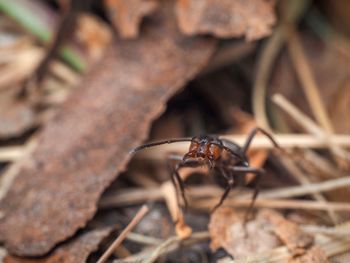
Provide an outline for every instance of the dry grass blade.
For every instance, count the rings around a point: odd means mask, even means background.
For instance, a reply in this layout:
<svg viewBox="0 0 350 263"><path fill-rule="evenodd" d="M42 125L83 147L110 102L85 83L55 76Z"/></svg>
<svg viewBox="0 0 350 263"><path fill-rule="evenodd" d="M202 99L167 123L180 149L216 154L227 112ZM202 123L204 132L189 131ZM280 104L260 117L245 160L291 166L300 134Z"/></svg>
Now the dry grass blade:
<svg viewBox="0 0 350 263"><path fill-rule="evenodd" d="M0 147L0 162L13 162L19 159L23 154L24 147L22 146L14 146L10 147Z"/></svg>
<svg viewBox="0 0 350 263"><path fill-rule="evenodd" d="M253 111L258 125L263 128L269 130L270 126L266 114L266 105L265 101L266 97L266 89L267 85L271 72L272 66L278 54L284 43L284 34L283 36L284 27L280 26L274 31L274 33L269 39L260 56L257 67L257 76L256 76L253 90L252 95Z"/></svg>
<svg viewBox="0 0 350 263"><path fill-rule="evenodd" d="M267 199L288 198L328 191L349 186L350 184L350 178L347 176L342 178L330 180L324 182L307 184L303 185L270 190L263 191L259 194L258 199ZM145 189L129 189L125 191L120 190L114 194L102 198L99 205L100 208L110 208L142 203L146 201L162 201L165 197L162 189L158 187L153 188ZM187 191L189 196L193 199L209 197L217 197L222 193L222 189L215 186L202 186L198 187L190 187ZM251 199L251 193L247 194L240 194L240 198L245 199ZM231 194L229 198L237 198Z"/></svg>
<svg viewBox="0 0 350 263"><path fill-rule="evenodd" d="M135 262L151 263L155 261L162 256L166 254L176 250L180 247L190 246L199 242L205 241L210 238L209 233L207 232L195 232L188 238L184 240L176 236L171 237L166 240L162 242L157 246L152 248L148 248L137 254L135 254L127 258L115 260L112 262L116 263Z"/></svg>
<svg viewBox="0 0 350 263"><path fill-rule="evenodd" d="M323 130L307 116L304 114L296 107L281 95L276 93L273 97L273 101L279 106L291 115L304 129L318 137L323 138L330 144L331 149L334 149L334 146L328 141L329 139ZM291 170L298 170L298 168L292 163L288 160L282 160L285 165ZM332 211L328 211L328 213L334 223L339 222L339 217ZM325 201L324 197L318 194L315 194L315 198L320 201ZM308 177L304 177L303 181L308 181ZM297 171L297 174L303 175L304 174ZM337 149L341 150L340 148ZM308 183L310 182L305 182Z"/></svg>
<svg viewBox="0 0 350 263"><path fill-rule="evenodd" d="M147 263L152 263L156 260L162 255L176 249L181 245L186 246L205 240L209 238L209 233L207 232L199 232L197 233L193 233L188 239L184 240L178 237L171 237L155 248L148 258L144 261L142 262Z"/></svg>
<svg viewBox="0 0 350 263"><path fill-rule="evenodd" d="M334 132L330 119L326 111L326 108L320 96L316 81L314 77L310 66L307 60L305 55L298 35L296 31L291 27L288 31L288 39L289 37L288 46L290 55L295 69L300 80L302 84L303 90L306 96L314 116L323 128L325 136L329 142L329 146L331 150L335 157L335 161L337 161L340 166L349 166L342 160L350 161L350 157L348 153L340 148L334 145L331 140L328 136Z"/></svg>
<svg viewBox="0 0 350 263"><path fill-rule="evenodd" d="M269 123L266 114L266 91L270 75L272 70L273 64L277 56L284 44L286 39L285 33L286 27L283 22L274 30L273 35L269 39L261 53L257 66L257 72L254 84L252 95L252 99L253 109L254 115L259 126L268 130L270 129ZM288 23L295 23L303 13L310 1L302 1L293 1L289 2L286 0L284 8L286 12L285 19Z"/></svg>
<svg viewBox="0 0 350 263"><path fill-rule="evenodd" d="M161 187L161 191L165 200L168 209L172 218L173 222L177 222L175 228L177 236L184 239L184 238L188 238L192 233L192 229L188 226L186 224L184 218L183 212L180 208L179 203L179 197L176 189L174 185L171 181L165 181L167 182L163 183Z"/></svg>
<svg viewBox="0 0 350 263"><path fill-rule="evenodd" d="M272 208L279 209L291 209L314 210L328 210L350 212L350 204L346 203L336 202L322 202L316 201L294 200L287 200L279 199L281 200L265 199L257 199L254 205L256 207ZM192 205L194 208L209 211L217 202L217 198L209 198L198 201L194 201ZM236 200L229 198L224 204L225 206L236 207L247 207L251 204L251 200Z"/></svg>
<svg viewBox="0 0 350 263"><path fill-rule="evenodd" d="M162 197L165 201L168 209L173 221L176 222L179 218L181 216L178 207L179 207L177 194L174 186L171 181L165 181L160 188L160 191L162 195Z"/></svg>
<svg viewBox="0 0 350 263"><path fill-rule="evenodd" d="M158 187L150 188L146 189L142 188L138 188L134 189L130 188L124 191L122 189L114 193L116 194L110 194L106 196L103 196L99 203L99 208L107 208L119 206L132 205L146 202L150 201L154 201L163 200L164 196L162 189Z"/></svg>
<svg viewBox="0 0 350 263"><path fill-rule="evenodd" d="M17 174L20 169L22 164L25 160L26 156L30 156L30 154L35 148L37 144L37 140L34 138L29 141L25 146L23 146L21 150L22 154L21 159L16 162L10 165L4 173L2 174L0 182L0 201L4 198L11 186L13 181L17 175Z"/></svg>
<svg viewBox="0 0 350 263"><path fill-rule="evenodd" d="M142 235L137 233L130 232L127 236L126 239L131 241L136 242L140 244L149 245L158 245L163 242L161 241L163 240L149 236Z"/></svg>
<svg viewBox="0 0 350 263"><path fill-rule="evenodd" d="M317 136L324 137L325 135L323 130L310 118L300 111L300 110L281 94L274 94L271 100L275 103L282 109L292 117L301 126L308 132Z"/></svg>
<svg viewBox="0 0 350 263"><path fill-rule="evenodd" d="M335 154L340 155L345 159L350 160L349 153L342 149L332 141L332 137L326 131L321 128L310 118L300 111L300 110L284 97L280 94L275 94L273 97L273 101L280 107L290 115L300 125L308 132L324 139L327 143L330 148Z"/></svg>
<svg viewBox="0 0 350 263"><path fill-rule="evenodd" d="M145 205L141 207L141 208L137 213L132 220L127 226L121 233L118 237L110 246L104 253L97 262L98 263L104 263L110 257L113 252L123 241L131 230L136 226L149 210L149 208Z"/></svg>
<svg viewBox="0 0 350 263"><path fill-rule="evenodd" d="M307 177L293 161L288 158L284 156L283 155L280 159L281 162L301 185L308 185L311 183L309 177ZM333 223L335 224L339 222L339 216L337 215L330 208L326 210ZM315 200L326 203L327 201L325 197L319 193L313 193L312 195Z"/></svg>
<svg viewBox="0 0 350 263"><path fill-rule="evenodd" d="M333 190L338 188L347 187L350 185L350 177L347 176L342 178L327 181L319 183L307 184L299 186L294 187L290 187L273 190L263 192L259 194L259 198L288 198L298 196L315 193L323 192Z"/></svg>
<svg viewBox="0 0 350 263"><path fill-rule="evenodd" d="M310 66L306 58L298 35L294 28L288 28L288 49L295 69L302 84L303 90L305 94L315 117L327 133L333 133L333 129L331 124L327 113L325 110L325 106L323 102L319 93L317 85Z"/></svg>

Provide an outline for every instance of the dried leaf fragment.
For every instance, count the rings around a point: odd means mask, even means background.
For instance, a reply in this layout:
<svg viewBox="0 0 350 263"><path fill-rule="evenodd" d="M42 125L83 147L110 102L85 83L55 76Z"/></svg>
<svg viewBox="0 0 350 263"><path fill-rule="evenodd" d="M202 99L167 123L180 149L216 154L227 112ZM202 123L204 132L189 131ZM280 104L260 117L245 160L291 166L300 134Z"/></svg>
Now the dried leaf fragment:
<svg viewBox="0 0 350 263"><path fill-rule="evenodd" d="M304 253L306 249L312 245L314 240L311 235L302 231L300 227L296 224L286 219L280 214L272 210L266 210L262 210L260 214L262 218L265 218L272 226L274 232L282 241L288 248L293 255L299 255Z"/></svg>
<svg viewBox="0 0 350 263"><path fill-rule="evenodd" d="M267 223L258 215L255 220L248 222L245 230L242 224L244 216L244 212L238 212L231 208L226 208L219 208L212 214L208 228L211 238L211 243L210 245L213 250L223 247L226 251L236 258L239 258L247 256L253 253L266 251L273 248L277 247L280 243L277 237L273 233Z"/></svg>
<svg viewBox="0 0 350 263"><path fill-rule="evenodd" d="M151 21L137 41L119 41L109 46L104 57L95 70L90 72L62 106L58 115L49 122L39 136L39 146L34 152L31 159L22 166L6 198L1 202L0 207L5 216L0 221L0 238L11 253L19 255L38 256L49 252L55 245L71 236L79 229L85 226L87 222L96 212L98 199L106 188L125 167L130 158L129 151L140 143L146 138L152 121L162 113L166 100L178 90L204 66L215 49L215 41L207 38L187 38L178 32L175 19L171 14L172 5L166 1L162 10L153 16L157 23Z"/></svg>
<svg viewBox="0 0 350 263"><path fill-rule="evenodd" d="M4 263L84 263L90 254L96 250L101 242L110 234L112 228L104 228L102 229L98 229L87 232L80 235L76 238L54 250L49 256L42 258L38 259L34 259L24 258L13 256L6 256Z"/></svg>
<svg viewBox="0 0 350 263"><path fill-rule="evenodd" d="M150 14L156 10L158 6L158 2L155 0L105 0L105 6L110 17L115 27L118 31L121 37L126 39L129 38L136 38L139 34L139 27L143 17Z"/></svg>
<svg viewBox="0 0 350 263"><path fill-rule="evenodd" d="M194 34L207 33L212 34L220 38L228 38L245 36L246 40L255 40L267 36L271 33L271 28L276 20L273 8L274 8L274 1L264 0L247 0L243 1L237 0L177 0L176 12L179 26L183 33L192 35Z"/></svg>
<svg viewBox="0 0 350 263"><path fill-rule="evenodd" d="M105 49L110 43L112 39L112 33L110 29L107 24L103 22L99 19L91 15L85 14L81 14L78 18L74 37L77 43L84 51L89 59L94 62L101 58L103 54Z"/></svg>

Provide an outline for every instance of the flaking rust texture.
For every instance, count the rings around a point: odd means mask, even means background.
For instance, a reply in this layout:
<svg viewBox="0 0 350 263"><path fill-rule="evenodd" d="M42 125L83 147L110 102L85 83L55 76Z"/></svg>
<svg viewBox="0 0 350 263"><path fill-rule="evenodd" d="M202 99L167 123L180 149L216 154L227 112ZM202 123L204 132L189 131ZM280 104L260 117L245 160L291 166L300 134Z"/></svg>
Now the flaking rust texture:
<svg viewBox="0 0 350 263"><path fill-rule="evenodd" d="M4 263L84 263L87 259L90 254L98 249L99 244L110 234L112 228L103 228L94 230L84 233L64 244L55 249L51 254L45 257L39 258L23 258L9 255L5 258Z"/></svg>
<svg viewBox="0 0 350 263"><path fill-rule="evenodd" d="M34 152L30 161L23 164L9 192L0 207L5 216L0 220L0 237L11 254L26 256L38 256L47 253L58 243L72 236L78 229L83 228L96 212L98 199L104 190L126 166L130 158L129 151L146 139L152 121L164 111L166 100L177 91L204 66L215 49L215 41L207 38L186 38L178 32L173 12L173 7L170 1L163 1L161 7L144 26L140 37L135 40L118 40L106 50L106 54L95 70L90 73L62 106L58 114L45 126L39 137L39 146Z"/></svg>

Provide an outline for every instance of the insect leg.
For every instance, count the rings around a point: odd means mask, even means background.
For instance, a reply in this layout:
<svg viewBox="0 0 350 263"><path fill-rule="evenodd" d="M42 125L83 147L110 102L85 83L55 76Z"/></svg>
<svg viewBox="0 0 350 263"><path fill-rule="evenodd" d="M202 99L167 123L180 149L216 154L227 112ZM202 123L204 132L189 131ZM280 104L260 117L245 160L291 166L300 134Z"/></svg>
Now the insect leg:
<svg viewBox="0 0 350 263"><path fill-rule="evenodd" d="M218 204L215 205L211 212L212 213L219 207L223 204L224 201L227 197L231 189L235 186L235 182L232 175L228 175L224 169L220 169L220 171L227 181L227 185L225 190L218 203Z"/></svg>
<svg viewBox="0 0 350 263"><path fill-rule="evenodd" d="M180 188L180 192L183 200L185 209L187 209L188 205L188 202L185 193L185 186L183 181L179 174L179 170L183 167L187 167L182 163L179 163L175 168L173 173L174 177L177 181L178 184Z"/></svg>
<svg viewBox="0 0 350 263"><path fill-rule="evenodd" d="M254 128L250 133L243 147L242 146L242 151L245 155L252 141L257 134L259 132L263 133L273 144L276 148L280 148L280 147L276 141L271 135L271 134L264 130L265 129L259 128Z"/></svg>
<svg viewBox="0 0 350 263"><path fill-rule="evenodd" d="M233 168L232 166L232 171L236 173L244 173L242 174L252 173L256 174L255 182L256 180L256 182L252 198L252 200L245 214L244 219L244 224L248 221L249 217L249 216L252 212L253 207L258 194L260 189L259 185L261 177L261 176L264 172L264 170L262 169L251 167L238 166L234 166Z"/></svg>
<svg viewBox="0 0 350 263"><path fill-rule="evenodd" d="M181 194L184 204L185 209L187 208L188 204L188 202L185 193L185 186L183 181L179 174L179 170L183 167L184 167L188 166L184 164L183 161L182 161L174 166L172 162L173 161L179 159L175 156L173 155L169 155L171 156L168 156L168 165L171 175L171 179L175 187L177 194L177 195Z"/></svg>

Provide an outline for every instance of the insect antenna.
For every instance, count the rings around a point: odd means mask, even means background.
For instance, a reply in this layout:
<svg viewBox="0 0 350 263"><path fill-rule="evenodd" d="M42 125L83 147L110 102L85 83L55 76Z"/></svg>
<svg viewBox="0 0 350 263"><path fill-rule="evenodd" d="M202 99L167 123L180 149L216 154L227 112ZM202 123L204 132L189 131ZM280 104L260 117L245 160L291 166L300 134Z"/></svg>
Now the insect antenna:
<svg viewBox="0 0 350 263"><path fill-rule="evenodd" d="M170 139L159 141L147 143L139 146L131 150L130 153L132 154L138 151L143 150L143 149L152 147L157 146L164 144L168 144L180 142L191 142L192 140L192 138L178 138L176 139Z"/></svg>

